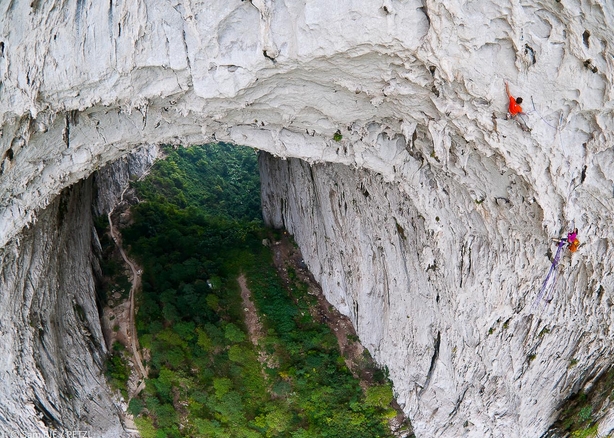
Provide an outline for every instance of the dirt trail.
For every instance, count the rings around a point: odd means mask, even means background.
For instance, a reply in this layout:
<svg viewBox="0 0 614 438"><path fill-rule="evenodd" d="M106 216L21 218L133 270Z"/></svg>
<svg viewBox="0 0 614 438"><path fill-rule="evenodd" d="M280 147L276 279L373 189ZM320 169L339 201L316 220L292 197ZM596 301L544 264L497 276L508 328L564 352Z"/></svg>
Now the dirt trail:
<svg viewBox="0 0 614 438"><path fill-rule="evenodd" d="M243 309L245 313L245 322L248 329L250 339L253 345L258 345L260 339L263 335L263 330L262 325L259 320L255 306L251 299L251 292L248 288L246 282L246 278L244 274L241 274L237 279L240 286L243 305Z"/></svg>
<svg viewBox="0 0 614 438"><path fill-rule="evenodd" d="M265 333L262 325L259 319L257 311L253 302L251 299L251 292L248 288L245 275L241 274L237 279L241 290L241 295L243 303L243 308L245 315L245 323L247 327L250 340L256 348L258 352L258 360L262 365L266 365L270 368L273 368L277 366L275 359L260 348L258 348L260 339L265 336ZM267 377L263 370L263 376Z"/></svg>
<svg viewBox="0 0 614 438"><path fill-rule="evenodd" d="M135 325L135 294L141 285L141 271L132 260L128 258L122 246L122 241L121 237L113 223L112 216L113 210L108 215L109 227L111 236L117 247L125 263L129 266L132 273L130 294L129 299L129 332L127 333L138 377L140 382L133 395L134 396L138 395L145 387L145 378L147 378L147 372L143 364L138 343L138 338ZM123 201L123 192L121 198Z"/></svg>

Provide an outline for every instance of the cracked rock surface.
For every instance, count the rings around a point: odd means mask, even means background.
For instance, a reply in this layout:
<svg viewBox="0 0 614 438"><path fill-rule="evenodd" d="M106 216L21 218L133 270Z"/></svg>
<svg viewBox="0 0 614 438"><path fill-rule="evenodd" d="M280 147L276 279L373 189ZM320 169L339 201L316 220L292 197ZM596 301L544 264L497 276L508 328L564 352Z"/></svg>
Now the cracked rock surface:
<svg viewBox="0 0 614 438"><path fill-rule="evenodd" d="M38 281L38 272L63 268L55 264L29 275L12 267L28 252L20 243L42 223L50 234L58 224L43 219L60 192L143 144L196 144L219 140L252 146L278 157L305 160L265 161L262 181L269 181L267 213L270 222L291 227L329 299L356 322L359 333L381 364L386 364L419 436L539 436L552 423L566 397L588 385L611 364L612 342L614 169L612 92L614 3L600 0L473 1L397 0L283 1L253 0L95 2L91 0L46 1L12 0L0 3L0 242L3 272L15 272L15 280L2 282L0 300L16 309L29 308L28 284ZM542 315L529 310L548 268L553 250L551 240L578 226L583 246L572 256L563 256L555 300ZM2 322L6 350L34 355L29 325L14 314ZM524 116L506 119L505 80L514 95L523 97ZM23 368L21 388L33 388L40 379L34 368ZM601 435L614 428L614 410L599 413ZM19 390L5 390L6 406L20 406ZM23 405L22 423L34 413L32 405Z"/></svg>
<svg viewBox="0 0 614 438"><path fill-rule="evenodd" d="M103 373L106 349L101 331L96 301L93 273L92 239L95 234L91 215L92 189L91 178L64 191L39 215L37 223L21 235L18 241L10 242L0 251L0 261L2 280L0 287L1 315L0 371L2 375L2 390L0 394L0 429L6 434L33 434L46 432L48 427L62 431L89 431L92 436L122 436L123 432L118 417L119 406L109 390Z"/></svg>

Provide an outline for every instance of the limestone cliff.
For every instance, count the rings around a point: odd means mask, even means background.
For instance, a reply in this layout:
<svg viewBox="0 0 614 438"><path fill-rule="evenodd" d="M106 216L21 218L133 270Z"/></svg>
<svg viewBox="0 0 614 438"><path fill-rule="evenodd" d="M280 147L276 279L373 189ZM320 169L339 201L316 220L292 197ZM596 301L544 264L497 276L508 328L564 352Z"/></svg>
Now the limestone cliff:
<svg viewBox="0 0 614 438"><path fill-rule="evenodd" d="M94 179L94 185L96 192L94 203L94 214L97 216L105 215L113 210L114 207L121 202L124 192L129 186L131 180L135 180L141 178L146 175L156 159L161 158L160 153L160 148L156 145L146 145L138 148L131 153L115 161L96 172Z"/></svg>
<svg viewBox="0 0 614 438"><path fill-rule="evenodd" d="M0 3L0 246L15 259L26 253L18 244L25 225L33 222L62 190L143 143L193 144L214 140L231 141L316 164L312 169L296 161L265 164L270 222L284 222L295 234L330 300L352 317L379 361L389 366L399 395L420 436L538 436L548 428L564 398L585 386L609 367L613 348L611 308L614 284L611 252L614 172L612 92L614 3L600 0L514 1L357 0L288 2L253 0L95 2L90 0L42 1L11 0ZM544 315L536 315L529 309L549 265L552 239L573 226L579 227L583 247L563 260L556 297ZM509 80L512 93L523 97L526 115L507 121L504 82ZM16 332L4 344L12 351L28 351L27 326L9 323L4 330ZM27 301L26 282L3 288L0 299L20 309ZM599 432L614 428L614 410L605 406ZM35 370L23 374L35 382Z"/></svg>
<svg viewBox="0 0 614 438"><path fill-rule="evenodd" d="M1 315L0 368L2 375L0 430L8 435L44 433L49 426L62 431L89 431L92 436L122 436L122 430L118 415L120 410L111 394L102 371L104 366L106 348L100 327L93 276L92 240L95 233L91 216L92 188L91 178L66 190L39 215L36 224L21 234L20 238L5 246L0 254L2 281L0 285Z"/></svg>
<svg viewBox="0 0 614 438"><path fill-rule="evenodd" d="M103 374L107 350L101 329L94 277L99 268L95 255L100 244L93 225L92 210L105 214L116 203L131 179L140 177L149 169L157 154L157 146L144 147L104 168L93 176L64 190L38 217L37 222L0 251L1 342L0 351L3 389L0 393L0 431L9 434L31 434L45 432L49 426L62 432L83 431L93 436L117 437L126 435L120 421L122 408L117 397L112 395Z"/></svg>
<svg viewBox="0 0 614 438"><path fill-rule="evenodd" d="M260 155L264 218L273 227L286 227L294 236L310 269L332 303L352 320L363 343L380 363L387 365L401 404L406 407L418 437L539 437L550 427L567 398L612 365L612 345L609 339L612 299L609 286L601 286L603 263L599 264L584 252L565 257L555 299L547 308L531 306L547 270L548 241L538 242L541 213L537 203L529 201L530 189L515 176L488 175L508 184L485 187L484 201L478 204L452 178L430 172L418 172L410 182L413 189L409 194L375 173L332 164L310 165L294 158L284 161ZM468 163L467 169L489 175L487 169L496 165L483 156L480 162ZM613 428L612 420L605 418L600 427L604 434ZM427 206L421 205L415 191L428 193ZM611 407L606 405L600 415L611 415ZM523 241L516 240L513 235L526 235Z"/></svg>

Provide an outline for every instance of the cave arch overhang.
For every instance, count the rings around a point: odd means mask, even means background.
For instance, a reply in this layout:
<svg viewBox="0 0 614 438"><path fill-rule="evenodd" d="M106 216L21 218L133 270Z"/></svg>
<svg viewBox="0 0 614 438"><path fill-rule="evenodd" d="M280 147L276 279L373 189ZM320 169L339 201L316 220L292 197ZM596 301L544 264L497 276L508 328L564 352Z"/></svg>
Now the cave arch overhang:
<svg viewBox="0 0 614 438"><path fill-rule="evenodd" d="M474 9L471 5L441 5L415 0L378 5L342 1L333 7L323 0L290 5L260 0L251 2L193 4L144 1L131 4L78 2L74 10L43 2L8 2L2 6L0 24L0 156L0 247L17 235L60 190L143 143L196 144L219 140L245 144L279 156L341 163L374 170L388 180L407 181L424 161L445 173L463 162L451 148L467 143L466 153L495 158L500 171L510 170L531 186L544 213L544 225L551 234L558 231L566 220L583 221L576 213L563 209L569 195L570 181L586 177L587 149L598 174L611 175L612 114L602 109L609 77L594 73L609 70L599 52L599 39L608 40L601 23L614 13L607 8L592 8L590 14L567 16L565 11L536 5ZM558 113L565 126L565 148L553 148L553 128L537 120L528 136L502 118L507 99L502 90L506 79ZM589 70L585 57L571 41L549 41L562 34L576 35L592 57ZM578 92L571 107L566 94L576 82ZM612 192L603 177L594 187L599 192ZM518 25L525 30L520 37L508 33ZM570 46L566 52L557 49L561 44ZM472 25L449 26L452 22Z"/></svg>

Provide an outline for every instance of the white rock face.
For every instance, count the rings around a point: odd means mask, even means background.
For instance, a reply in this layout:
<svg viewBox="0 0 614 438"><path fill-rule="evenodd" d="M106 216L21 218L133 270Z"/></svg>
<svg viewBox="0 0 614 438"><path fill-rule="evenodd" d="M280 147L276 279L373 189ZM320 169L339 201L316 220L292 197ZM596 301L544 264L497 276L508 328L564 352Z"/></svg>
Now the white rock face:
<svg viewBox="0 0 614 438"><path fill-rule="evenodd" d="M267 165L281 187L268 190L272 200L286 199L284 206L267 206L273 224L282 218L295 234L330 299L357 322L359 331L380 362L388 365L400 396L420 436L539 436L555 418L559 403L609 366L612 349L613 240L614 172L612 92L614 3L600 0L540 0L525 4L510 1L360 0L278 2L258 0L96 2L87 0L52 2L13 0L0 3L0 246L14 247L19 232L62 190L139 145L151 143L195 144L213 140L231 141L307 162L349 164L353 170L319 164L312 171L295 161ZM555 299L544 315L531 315L530 307L549 265L550 239L574 226L578 227L583 245L573 256L564 256ZM525 115L519 120L505 120L504 80L509 80L512 93L524 97ZM614 422L607 414L599 432L609 432ZM356 199L345 214L345 200Z"/></svg>
<svg viewBox="0 0 614 438"><path fill-rule="evenodd" d="M115 161L111 164L101 169L95 174L94 183L96 195L94 201L94 212L95 216L105 215L113 210L116 205L121 202L124 192L129 186L131 180L135 180L143 178L149 171L157 159L162 158L158 145L145 145L138 148L131 153Z"/></svg>
<svg viewBox="0 0 614 438"><path fill-rule="evenodd" d="M0 252L0 271L3 279L0 285L0 331L2 338L0 345L0 372L2 376L2 390L0 394L0 430L7 436L33 436L47 432L49 427L59 431L88 431L90 436L125 437L118 416L120 408L110 393L103 373L106 351L96 304L92 254L93 223L91 214L92 194L91 178L65 191L42 212L36 225L22 233L19 240L6 245Z"/></svg>
<svg viewBox="0 0 614 438"><path fill-rule="evenodd" d="M138 179L150 168L158 152L158 146L144 146L97 172L94 176L65 190L39 215L36 224L21 233L19 237L0 249L0 320L0 374L3 380L0 395L0 432L13 436L44 434L50 425L57 433L88 432L90 436L103 436L111 438L130 435L122 427L119 414L125 409L107 387L106 378L103 374L107 350L101 329L96 300L94 276L100 269L95 253L100 246L92 218L93 206L99 215L109 212L131 179Z"/></svg>
<svg viewBox="0 0 614 438"><path fill-rule="evenodd" d="M598 291L594 266L589 264L585 249L564 258L555 300L545 311L530 308L548 267L545 255L549 241L538 242L540 213L538 204L527 201L531 189L515 176L489 175L496 179L506 179L508 186L488 188L485 201L477 205L453 178L430 171L417 171L406 191L376 174L339 165L322 164L311 166L295 158L284 161L263 154L261 164L264 219L274 227L285 227L294 235L313 274L336 307L351 318L362 341L380 363L387 365L401 404L405 406L418 437L540 437L556 419L557 408L573 392L584 385L588 379L611 364L612 344L607 335L611 326L611 292ZM466 168L470 176L496 166L492 159L481 157L479 162L468 162ZM417 202L417 192L428 192L426 207ZM608 432L613 424L605 420L601 428ZM570 367L572 357L584 364ZM527 235L524 241L515 236Z"/></svg>

